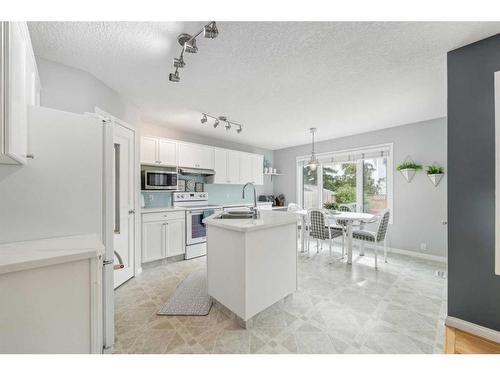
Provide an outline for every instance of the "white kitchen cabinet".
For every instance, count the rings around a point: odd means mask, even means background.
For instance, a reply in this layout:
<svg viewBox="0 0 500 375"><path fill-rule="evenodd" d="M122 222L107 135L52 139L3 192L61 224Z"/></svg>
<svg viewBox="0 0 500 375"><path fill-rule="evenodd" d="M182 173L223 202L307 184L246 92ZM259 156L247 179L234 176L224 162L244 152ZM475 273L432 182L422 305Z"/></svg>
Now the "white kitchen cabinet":
<svg viewBox="0 0 500 375"><path fill-rule="evenodd" d="M229 183L228 172L227 174L228 163L227 161L228 157L228 150L216 148L214 151L214 165L215 175L213 178L213 183L218 184L224 184Z"/></svg>
<svg viewBox="0 0 500 375"><path fill-rule="evenodd" d="M206 169L214 169L214 148L209 146L187 143L178 143L178 150L179 153L178 158L178 165L181 167L195 168Z"/></svg>
<svg viewBox="0 0 500 375"><path fill-rule="evenodd" d="M166 254L167 258L168 257L185 254L185 219L174 219L166 222L165 234Z"/></svg>
<svg viewBox="0 0 500 375"><path fill-rule="evenodd" d="M161 259L166 257L165 230L165 222L161 221L155 222L143 222L143 231L142 235L143 239L142 254L142 262L148 262Z"/></svg>
<svg viewBox="0 0 500 375"><path fill-rule="evenodd" d="M164 139L151 137L141 137L141 148L140 152L141 158L141 164L164 166L177 166L177 146L176 142Z"/></svg>
<svg viewBox="0 0 500 375"><path fill-rule="evenodd" d="M87 353L101 353L103 348L102 318L103 314L102 274L104 247L96 235L82 235L76 236L0 244L0 300L2 304L0 311L0 353L36 353L40 354Z"/></svg>
<svg viewBox="0 0 500 375"><path fill-rule="evenodd" d="M39 105L40 82L26 22L1 22L1 29L0 34L1 46L0 102L1 107L0 114L0 164L26 164L28 155L28 125L27 114L29 105Z"/></svg>
<svg viewBox="0 0 500 375"><path fill-rule="evenodd" d="M157 153L158 139L150 137L141 137L140 158L141 164L158 164L158 155Z"/></svg>
<svg viewBox="0 0 500 375"><path fill-rule="evenodd" d="M242 184L244 184L248 182L254 182L253 179L252 167L253 163L252 156L251 154L244 153L240 153L240 179L239 179Z"/></svg>
<svg viewBox="0 0 500 375"><path fill-rule="evenodd" d="M158 160L160 161L159 165L176 166L177 164L177 144L174 142L162 139L158 139Z"/></svg>
<svg viewBox="0 0 500 375"><path fill-rule="evenodd" d="M241 184L240 175L240 153L236 151L227 151L227 177L228 183L233 184Z"/></svg>
<svg viewBox="0 0 500 375"><path fill-rule="evenodd" d="M252 181L253 181L255 185L262 185L264 184L263 177L263 155L256 154L252 154Z"/></svg>
<svg viewBox="0 0 500 375"><path fill-rule="evenodd" d="M166 212L144 213L142 221L142 261L143 263L162 259L173 256L185 254L185 214L182 210L177 212Z"/></svg>

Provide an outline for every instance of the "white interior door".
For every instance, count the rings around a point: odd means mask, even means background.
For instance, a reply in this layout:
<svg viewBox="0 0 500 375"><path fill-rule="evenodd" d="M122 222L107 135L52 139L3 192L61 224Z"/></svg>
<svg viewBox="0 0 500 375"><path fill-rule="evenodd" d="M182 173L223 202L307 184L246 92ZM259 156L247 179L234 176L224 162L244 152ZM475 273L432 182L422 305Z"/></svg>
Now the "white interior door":
<svg viewBox="0 0 500 375"><path fill-rule="evenodd" d="M135 240L134 236L135 230L134 190L134 166L135 144L133 131L113 121L114 165L113 181L114 191L113 201L114 203L114 249L115 253L114 262L114 286L115 288L134 276L134 270Z"/></svg>

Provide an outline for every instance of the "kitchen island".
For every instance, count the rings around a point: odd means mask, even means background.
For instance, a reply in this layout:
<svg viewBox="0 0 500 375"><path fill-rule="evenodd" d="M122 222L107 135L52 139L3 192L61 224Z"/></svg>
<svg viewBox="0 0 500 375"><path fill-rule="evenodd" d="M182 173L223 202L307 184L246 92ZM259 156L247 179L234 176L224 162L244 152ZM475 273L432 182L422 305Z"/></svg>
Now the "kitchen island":
<svg viewBox="0 0 500 375"><path fill-rule="evenodd" d="M207 227L207 282L209 295L240 318L243 326L247 325L250 319L254 316L297 290L297 216L287 212L278 212L269 210L260 212L260 218L229 219L223 218L225 213L217 213L203 220Z"/></svg>

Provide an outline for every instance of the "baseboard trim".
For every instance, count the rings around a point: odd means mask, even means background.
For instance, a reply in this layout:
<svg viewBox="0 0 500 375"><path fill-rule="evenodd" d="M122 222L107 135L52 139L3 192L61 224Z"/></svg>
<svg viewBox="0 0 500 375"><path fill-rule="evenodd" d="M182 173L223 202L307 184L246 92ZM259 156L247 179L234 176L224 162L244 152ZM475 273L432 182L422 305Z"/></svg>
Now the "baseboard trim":
<svg viewBox="0 0 500 375"><path fill-rule="evenodd" d="M478 325L458 318L447 316L445 320L445 325L451 327L455 328L475 336L500 344L500 332L495 330Z"/></svg>
<svg viewBox="0 0 500 375"><path fill-rule="evenodd" d="M422 259L430 260L443 263L447 263L447 257L437 256L435 255L422 253L413 251L395 248L388 247L388 253L395 253L409 256Z"/></svg>

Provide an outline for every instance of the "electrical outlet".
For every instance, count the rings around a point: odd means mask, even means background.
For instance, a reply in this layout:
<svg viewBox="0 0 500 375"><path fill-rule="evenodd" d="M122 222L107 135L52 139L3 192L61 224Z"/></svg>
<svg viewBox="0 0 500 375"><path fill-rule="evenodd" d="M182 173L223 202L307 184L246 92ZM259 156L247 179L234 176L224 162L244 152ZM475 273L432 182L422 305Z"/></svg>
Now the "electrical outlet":
<svg viewBox="0 0 500 375"><path fill-rule="evenodd" d="M421 243L420 246L420 250L423 251L427 251L427 244L425 243Z"/></svg>

